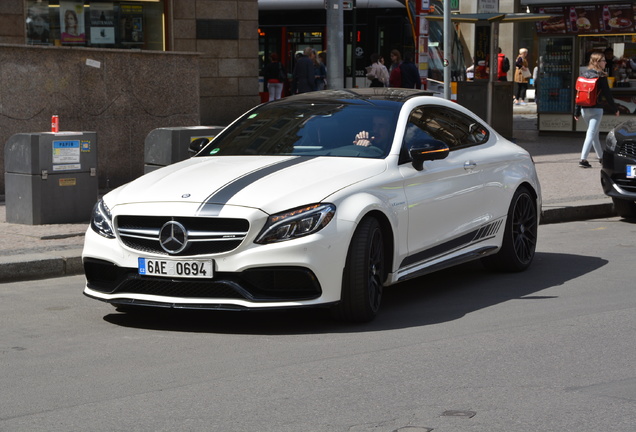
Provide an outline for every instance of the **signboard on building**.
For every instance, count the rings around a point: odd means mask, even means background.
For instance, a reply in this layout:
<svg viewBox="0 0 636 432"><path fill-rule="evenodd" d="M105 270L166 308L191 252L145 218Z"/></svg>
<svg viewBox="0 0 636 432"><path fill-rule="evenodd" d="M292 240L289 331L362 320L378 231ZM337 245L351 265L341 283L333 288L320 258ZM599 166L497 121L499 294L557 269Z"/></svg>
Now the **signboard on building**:
<svg viewBox="0 0 636 432"><path fill-rule="evenodd" d="M499 11L499 0L478 0L477 5L477 13L498 13Z"/></svg>

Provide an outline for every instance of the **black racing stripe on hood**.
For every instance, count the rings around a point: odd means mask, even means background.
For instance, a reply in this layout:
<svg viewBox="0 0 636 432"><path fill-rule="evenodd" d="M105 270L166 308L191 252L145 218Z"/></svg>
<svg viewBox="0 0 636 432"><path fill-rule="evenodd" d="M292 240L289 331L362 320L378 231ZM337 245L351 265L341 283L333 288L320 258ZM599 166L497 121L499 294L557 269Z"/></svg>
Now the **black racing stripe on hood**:
<svg viewBox="0 0 636 432"><path fill-rule="evenodd" d="M267 176L290 167L306 162L316 157L294 157L294 158L275 163L253 171L228 183L217 190L207 197L196 213L200 213L206 207L214 204L216 208L225 204L236 194L251 184Z"/></svg>

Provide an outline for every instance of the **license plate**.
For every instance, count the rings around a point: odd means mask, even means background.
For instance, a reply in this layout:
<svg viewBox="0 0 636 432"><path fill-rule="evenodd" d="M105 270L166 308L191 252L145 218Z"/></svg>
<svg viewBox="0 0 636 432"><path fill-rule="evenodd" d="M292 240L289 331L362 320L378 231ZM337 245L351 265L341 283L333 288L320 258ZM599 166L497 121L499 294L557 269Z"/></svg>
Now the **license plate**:
<svg viewBox="0 0 636 432"><path fill-rule="evenodd" d="M635 178L636 176L636 165L627 165L626 168L626 177L629 178Z"/></svg>
<svg viewBox="0 0 636 432"><path fill-rule="evenodd" d="M164 259L138 258L138 272L140 275L173 277L188 278L213 278L213 265L212 260L174 260Z"/></svg>

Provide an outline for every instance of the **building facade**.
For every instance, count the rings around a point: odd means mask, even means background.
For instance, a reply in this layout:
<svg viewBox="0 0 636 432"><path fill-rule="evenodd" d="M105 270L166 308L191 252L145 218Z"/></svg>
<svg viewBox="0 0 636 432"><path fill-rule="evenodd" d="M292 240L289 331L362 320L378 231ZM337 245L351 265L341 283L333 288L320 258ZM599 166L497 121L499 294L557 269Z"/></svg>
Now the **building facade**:
<svg viewBox="0 0 636 432"><path fill-rule="evenodd" d="M50 131L51 114L60 116L60 131L97 131L99 158L98 172L100 190L116 187L143 174L143 146L146 135L155 128L202 125L225 125L260 102L258 91L258 0L3 0L0 4L0 155L4 172L4 144L14 133ZM4 182L0 180L0 194L4 193Z"/></svg>

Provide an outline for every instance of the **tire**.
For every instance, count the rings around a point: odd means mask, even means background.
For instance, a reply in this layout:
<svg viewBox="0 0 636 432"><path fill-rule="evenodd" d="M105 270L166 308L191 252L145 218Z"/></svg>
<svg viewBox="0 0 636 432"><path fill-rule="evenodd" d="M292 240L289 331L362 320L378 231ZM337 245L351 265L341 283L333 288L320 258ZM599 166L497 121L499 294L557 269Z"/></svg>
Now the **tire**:
<svg viewBox="0 0 636 432"><path fill-rule="evenodd" d="M536 201L532 195L526 187L520 187L515 193L511 202L506 220L505 230L501 249L495 254L482 259L483 264L490 269L508 272L518 272L527 269L532 262L535 254L538 228L538 215Z"/></svg>
<svg viewBox="0 0 636 432"><path fill-rule="evenodd" d="M636 202L612 197L613 204L617 214L621 217L627 219L636 219Z"/></svg>
<svg viewBox="0 0 636 432"><path fill-rule="evenodd" d="M333 309L334 316L341 320L352 322L367 322L373 320L377 314L380 306L384 281L386 276L384 263L385 259L383 235L378 221L373 218L366 218L360 223L353 236L349 249L344 270L341 296L341 300Z"/></svg>

